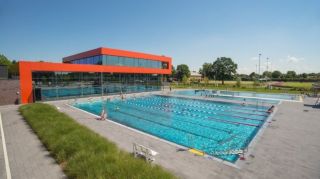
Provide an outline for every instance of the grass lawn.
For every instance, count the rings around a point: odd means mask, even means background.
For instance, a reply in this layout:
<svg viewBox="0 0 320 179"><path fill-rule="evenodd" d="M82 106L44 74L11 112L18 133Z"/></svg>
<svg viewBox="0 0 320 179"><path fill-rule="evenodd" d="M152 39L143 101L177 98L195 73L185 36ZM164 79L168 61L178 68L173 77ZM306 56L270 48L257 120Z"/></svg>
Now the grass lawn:
<svg viewBox="0 0 320 179"><path fill-rule="evenodd" d="M284 85L286 86L298 88L302 88L311 89L313 82L285 82Z"/></svg>
<svg viewBox="0 0 320 179"><path fill-rule="evenodd" d="M253 85L253 81L241 81L241 84L244 85ZM235 85L236 83L236 81L225 81L225 83L224 81L225 85ZM213 81L212 80L208 82L211 84L215 84L213 83L217 84L222 85L222 81L217 81L219 80Z"/></svg>
<svg viewBox="0 0 320 179"><path fill-rule="evenodd" d="M148 178L176 178L172 174L166 171L158 165L151 165L143 160L135 158L130 154L121 150L113 143L87 128L79 124L67 115L56 110L56 108L50 105L41 103L36 103L32 104L24 105L19 108L20 113L35 132L43 143L63 169L68 177L69 178L86 178L91 179L114 178L139 178L143 179Z"/></svg>
<svg viewBox="0 0 320 179"><path fill-rule="evenodd" d="M312 86L312 82L285 82L282 87L273 87L273 89L270 89L266 88L267 84L263 83L259 86L254 86L254 82L252 81L241 81L241 87L236 87L236 81L225 81L225 85L222 85L221 81L216 81L216 83L213 82L215 81L210 81L209 84L204 84L203 82L200 84L179 84L173 83L172 86L174 88L192 88L197 89L201 88L212 89L222 90L243 91L249 91L265 93L287 93L300 94L302 90L303 91L310 91L310 90ZM218 83L218 86L214 85Z"/></svg>

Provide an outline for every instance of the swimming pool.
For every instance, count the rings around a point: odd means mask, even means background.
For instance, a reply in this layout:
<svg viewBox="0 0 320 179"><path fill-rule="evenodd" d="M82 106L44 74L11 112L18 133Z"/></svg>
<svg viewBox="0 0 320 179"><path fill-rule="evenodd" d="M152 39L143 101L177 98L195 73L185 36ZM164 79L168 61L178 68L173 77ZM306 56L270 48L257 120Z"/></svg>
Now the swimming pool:
<svg viewBox="0 0 320 179"><path fill-rule="evenodd" d="M221 95L225 95L238 96L247 97L264 98L274 99L281 100L288 100L292 101L292 100L296 101L299 100L299 95L291 94L281 94L263 93L248 92L232 91L227 91L221 90L223 91L219 91Z"/></svg>
<svg viewBox="0 0 320 179"><path fill-rule="evenodd" d="M221 93L221 91L219 95L217 92L218 91L210 90L181 90L173 92L173 94L189 96L204 96L211 97L219 99L224 99L237 101L248 102L260 103L271 104L279 104L280 101L278 100L264 99L254 98L240 97L228 94Z"/></svg>
<svg viewBox="0 0 320 179"><path fill-rule="evenodd" d="M103 106L105 106L108 115L108 119L169 141L189 148L194 148L203 151L208 154L233 163L238 159L238 155L221 155L217 152L246 148L264 123L269 115L266 111L269 107L253 105L248 105L244 106L237 104L199 100L187 99L175 97L170 97L152 95L144 97L129 98L124 101L117 99L110 101L101 101L81 103L74 104L75 107L97 115L101 113Z"/></svg>

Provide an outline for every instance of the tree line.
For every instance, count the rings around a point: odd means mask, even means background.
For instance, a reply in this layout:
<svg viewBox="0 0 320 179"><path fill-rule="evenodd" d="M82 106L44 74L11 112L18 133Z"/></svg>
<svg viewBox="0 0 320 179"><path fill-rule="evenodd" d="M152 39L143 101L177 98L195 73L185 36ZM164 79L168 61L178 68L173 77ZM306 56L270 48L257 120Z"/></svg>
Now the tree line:
<svg viewBox="0 0 320 179"><path fill-rule="evenodd" d="M294 71L290 70L285 73L283 73L277 70L273 71L265 71L260 75L254 72L247 74L238 74L237 71L238 66L231 58L225 57L220 57L211 63L205 62L199 70L199 72L203 78L209 80L221 80L223 85L225 80L230 80L253 81L263 80L284 81L308 81L312 82L320 80L320 73L302 73L298 74ZM190 71L188 65L184 64L179 64L181 65L177 65L177 68L172 67L172 73L170 77L179 81L185 82L190 76Z"/></svg>
<svg viewBox="0 0 320 179"><path fill-rule="evenodd" d="M243 81L250 81L255 80L261 78L265 78L270 80L279 81L309 81L311 82L320 80L320 73L301 73L299 74L292 70L290 70L285 73L283 73L277 70L273 71L265 71L260 75L254 72L250 73L249 75L245 74L239 74L239 75Z"/></svg>
<svg viewBox="0 0 320 179"><path fill-rule="evenodd" d="M236 78L237 76L237 70L236 72L238 65L234 63L232 59L227 57L219 57L212 63L204 63L200 69L199 72L202 76L203 78L207 78L209 80L213 80L213 79L217 80L221 80L223 85L225 80L232 80ZM179 66L178 64L176 70L173 66L172 70L172 74L171 77L183 82L188 78L190 77L190 71L188 65L184 64L180 64Z"/></svg>
<svg viewBox="0 0 320 179"><path fill-rule="evenodd" d="M1 54L0 55L0 65L4 65L7 66L8 70L8 74L9 78L11 78L19 75L19 65L17 61L13 60L9 60L5 55Z"/></svg>

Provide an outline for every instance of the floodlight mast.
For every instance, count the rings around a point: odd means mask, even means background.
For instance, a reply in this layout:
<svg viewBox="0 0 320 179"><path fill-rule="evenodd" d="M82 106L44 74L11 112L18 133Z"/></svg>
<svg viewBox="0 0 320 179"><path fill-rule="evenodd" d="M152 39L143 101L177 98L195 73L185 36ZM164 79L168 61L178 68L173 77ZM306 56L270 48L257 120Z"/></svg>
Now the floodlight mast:
<svg viewBox="0 0 320 179"><path fill-rule="evenodd" d="M261 75L261 70L260 72L261 66L261 52L259 55L259 70L258 74Z"/></svg>
<svg viewBox="0 0 320 179"><path fill-rule="evenodd" d="M268 73L269 62L269 58L267 56L267 70L266 70Z"/></svg>

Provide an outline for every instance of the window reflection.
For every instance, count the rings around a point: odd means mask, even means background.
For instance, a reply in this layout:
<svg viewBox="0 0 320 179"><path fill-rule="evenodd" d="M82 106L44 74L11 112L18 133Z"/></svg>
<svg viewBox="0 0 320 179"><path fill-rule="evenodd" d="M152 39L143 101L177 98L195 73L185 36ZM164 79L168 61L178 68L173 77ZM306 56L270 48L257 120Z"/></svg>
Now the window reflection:
<svg viewBox="0 0 320 179"><path fill-rule="evenodd" d="M96 56L88 57L71 61L70 63L75 64L91 64L102 65L123 66L136 67L153 68L164 69L168 69L168 63L154 60L140 59L136 58L124 57L113 56L107 55L100 55Z"/></svg>
<svg viewBox="0 0 320 179"><path fill-rule="evenodd" d="M33 85L34 99L37 101L43 101L60 99L81 97L90 96L106 95L124 93L131 93L148 91L161 90L161 83L162 75L152 74L131 74L109 73L99 73L77 72L33 72L32 75Z"/></svg>

